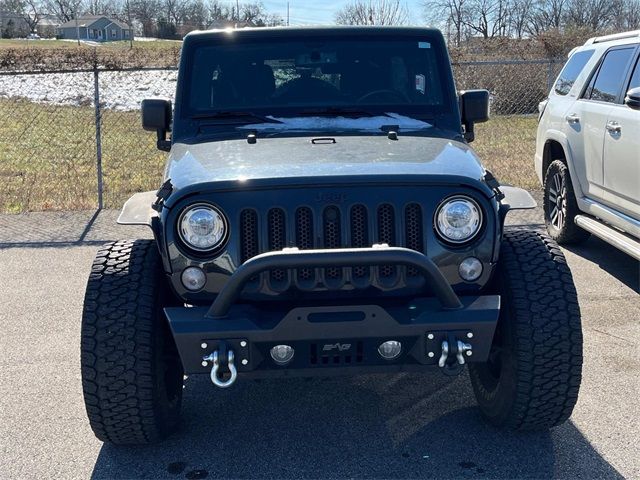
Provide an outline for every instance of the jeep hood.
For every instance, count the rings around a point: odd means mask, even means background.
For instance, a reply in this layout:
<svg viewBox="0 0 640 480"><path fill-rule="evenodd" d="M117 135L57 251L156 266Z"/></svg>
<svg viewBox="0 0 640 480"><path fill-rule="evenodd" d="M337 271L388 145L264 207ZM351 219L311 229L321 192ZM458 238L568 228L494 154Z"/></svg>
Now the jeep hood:
<svg viewBox="0 0 640 480"><path fill-rule="evenodd" d="M196 184L211 182L245 181L263 179L279 179L286 185L287 179L300 181L304 177L351 177L354 182L360 177L400 175L432 176L463 177L472 181L482 180L484 170L477 156L469 146L461 142L444 138L400 135L398 140L390 140L384 135L368 136L339 136L322 140L311 136L259 138L255 144L249 144L245 139L218 141L193 144L177 143L173 145L165 173L165 179L171 179L175 191Z"/></svg>

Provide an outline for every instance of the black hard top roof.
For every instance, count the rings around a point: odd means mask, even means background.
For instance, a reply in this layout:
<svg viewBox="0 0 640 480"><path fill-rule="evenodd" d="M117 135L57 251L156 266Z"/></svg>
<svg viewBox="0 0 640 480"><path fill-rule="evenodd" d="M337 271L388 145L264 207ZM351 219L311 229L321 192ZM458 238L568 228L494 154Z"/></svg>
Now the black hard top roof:
<svg viewBox="0 0 640 480"><path fill-rule="evenodd" d="M316 26L312 27L262 27L231 29L219 29L203 31L193 31L184 38L189 41L209 39L213 40L225 37L249 39L250 38L279 38L309 36L334 36L338 37L351 36L367 36L378 35L383 37L388 36L420 36L441 37L441 32L436 28L418 27L378 26Z"/></svg>

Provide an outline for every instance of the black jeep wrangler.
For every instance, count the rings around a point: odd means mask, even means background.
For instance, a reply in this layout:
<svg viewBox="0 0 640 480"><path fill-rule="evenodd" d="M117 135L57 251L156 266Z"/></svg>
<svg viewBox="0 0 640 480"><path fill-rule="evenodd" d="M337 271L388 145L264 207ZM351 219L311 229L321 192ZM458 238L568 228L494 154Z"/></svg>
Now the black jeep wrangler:
<svg viewBox="0 0 640 480"><path fill-rule="evenodd" d="M175 100L151 99L142 102L142 127L157 132L157 147L170 152L163 185L158 191L136 194L125 204L119 223L149 225L156 239L112 242L98 252L87 286L82 323L82 376L85 402L91 426L99 439L123 445L154 442L173 430L179 421L184 375L206 374L216 387L225 388L244 378L438 370L455 375L467 365L480 410L491 423L515 429L545 429L566 421L576 402L581 378L582 344L580 313L571 273L558 246L540 231L503 230L508 211L536 206L528 192L499 184L468 145L474 139L474 123L488 121L489 95L484 89L456 92L447 50L440 31L422 28L340 28L219 30L189 34L184 40Z"/></svg>

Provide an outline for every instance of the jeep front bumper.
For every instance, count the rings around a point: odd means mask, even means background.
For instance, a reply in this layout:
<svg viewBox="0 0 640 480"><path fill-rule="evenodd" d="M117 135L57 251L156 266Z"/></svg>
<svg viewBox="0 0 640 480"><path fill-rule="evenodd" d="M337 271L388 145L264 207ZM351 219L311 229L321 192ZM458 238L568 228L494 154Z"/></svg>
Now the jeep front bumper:
<svg viewBox="0 0 640 480"><path fill-rule="evenodd" d="M172 307L165 310L186 374L212 373L213 354L219 359L221 373L228 369L228 352L232 351L233 367L241 374L249 376L318 375L379 371L397 371L421 369L430 365L451 366L469 361L482 362L487 360L500 310L500 297L495 295L458 297L432 261L422 253L399 247L376 246L360 249L305 250L290 249L259 255L245 262L233 275L210 307ZM255 275L274 268L333 267L373 266L390 264L412 266L422 273L430 290L435 296L398 300L371 301L361 305L348 304L287 307L263 304L243 304L235 303L245 284ZM279 365L271 358L270 351L275 345L288 345L294 349L294 357L285 365ZM390 361L383 358L378 351L380 345L390 339L401 343L401 353Z"/></svg>

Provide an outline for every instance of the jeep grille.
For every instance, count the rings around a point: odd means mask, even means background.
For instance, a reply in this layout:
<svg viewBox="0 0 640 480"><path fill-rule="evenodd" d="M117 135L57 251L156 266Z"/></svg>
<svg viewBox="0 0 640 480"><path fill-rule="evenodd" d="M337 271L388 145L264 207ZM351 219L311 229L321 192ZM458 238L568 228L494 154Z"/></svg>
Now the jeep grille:
<svg viewBox="0 0 640 480"><path fill-rule="evenodd" d="M240 250L242 262L260 253L291 247L302 249L318 248L325 249L352 247L359 248L368 247L375 243L385 243L391 246L401 246L423 252L425 248L423 229L423 213L420 204L412 203L400 208L385 202L372 211L363 204L341 207L332 205L316 209L303 206L287 210L277 207L268 209L264 219L253 209L242 209L240 216ZM301 289L313 289L323 285L328 289L340 289L348 282L359 288L366 288L377 278L379 284L391 288L405 272L407 277L418 277L418 271L414 268L404 268L391 265L385 265L374 268L364 267L315 269L304 268L289 272L284 269L276 269L269 272L267 277L271 288L284 291L293 281Z"/></svg>

